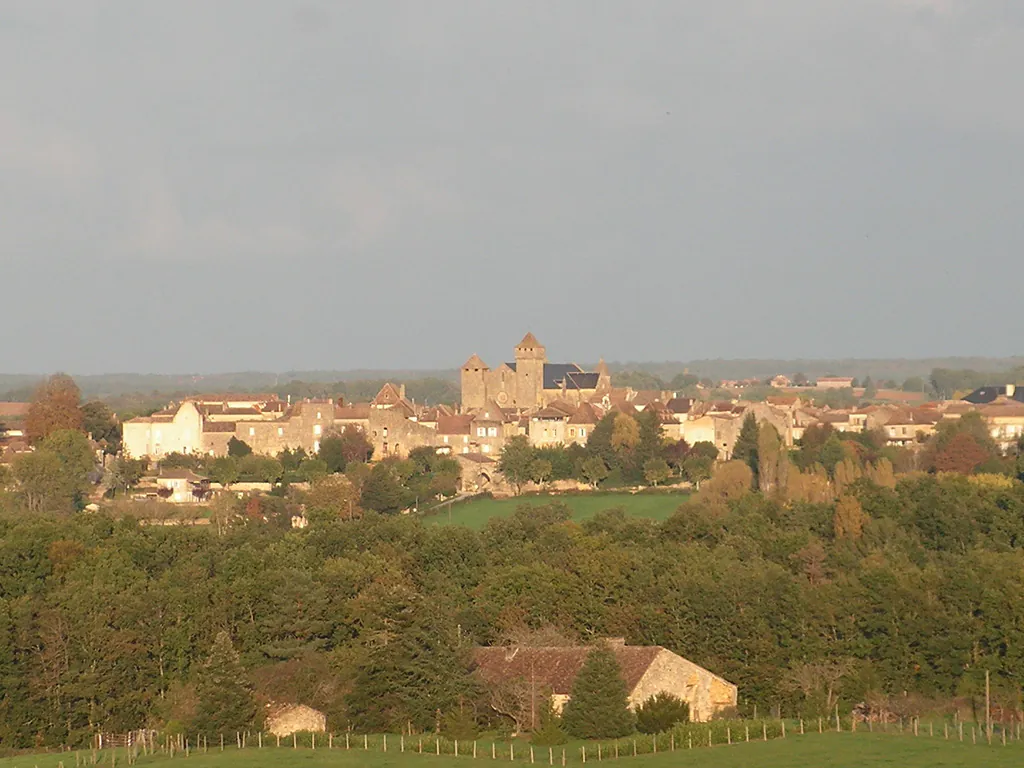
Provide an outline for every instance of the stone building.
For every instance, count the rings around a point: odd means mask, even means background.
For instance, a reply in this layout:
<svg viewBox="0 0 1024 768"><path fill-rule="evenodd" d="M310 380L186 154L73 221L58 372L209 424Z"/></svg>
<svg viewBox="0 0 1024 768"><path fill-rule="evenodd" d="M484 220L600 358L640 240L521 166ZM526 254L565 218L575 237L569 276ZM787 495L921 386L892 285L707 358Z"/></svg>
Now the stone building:
<svg viewBox="0 0 1024 768"><path fill-rule="evenodd" d="M575 363L548 363L546 349L531 333L527 333L514 350L514 362L504 362L492 371L477 354L472 355L461 368L462 407L467 410L482 408L490 400L502 408L534 409L543 407L558 398L579 404L588 400L601 389L610 389L611 383L607 368L602 363L597 372L587 372Z"/></svg>
<svg viewBox="0 0 1024 768"><path fill-rule="evenodd" d="M706 669L660 646L629 646L622 639L608 640L615 655L627 686L629 707L635 709L650 697L666 692L688 702L692 721L706 722L719 712L737 705L737 687ZM483 647L475 649L474 656L478 674L486 686L519 679L542 690L551 690L553 707L560 712L571 697L572 686L591 649L587 647Z"/></svg>
<svg viewBox="0 0 1024 768"><path fill-rule="evenodd" d="M272 735L279 737L285 737L297 733L322 733L326 731L326 717L324 713L304 705L274 704L268 704L265 722L267 731Z"/></svg>

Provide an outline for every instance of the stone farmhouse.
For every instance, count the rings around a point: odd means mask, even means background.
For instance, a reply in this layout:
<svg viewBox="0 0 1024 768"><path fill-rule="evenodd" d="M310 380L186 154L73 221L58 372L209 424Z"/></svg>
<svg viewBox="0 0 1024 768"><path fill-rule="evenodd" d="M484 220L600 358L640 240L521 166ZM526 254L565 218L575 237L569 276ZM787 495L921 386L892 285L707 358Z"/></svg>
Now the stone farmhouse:
<svg viewBox="0 0 1024 768"><path fill-rule="evenodd" d="M652 696L662 693L672 694L688 703L692 720L700 722L710 720L716 713L737 705L737 687L706 669L660 646L629 646L621 639L607 640L615 655L627 687L629 706L634 709ZM477 674L486 686L518 680L542 690L550 691L553 708L560 713L571 697L573 684L591 649L586 647L481 647L473 651Z"/></svg>

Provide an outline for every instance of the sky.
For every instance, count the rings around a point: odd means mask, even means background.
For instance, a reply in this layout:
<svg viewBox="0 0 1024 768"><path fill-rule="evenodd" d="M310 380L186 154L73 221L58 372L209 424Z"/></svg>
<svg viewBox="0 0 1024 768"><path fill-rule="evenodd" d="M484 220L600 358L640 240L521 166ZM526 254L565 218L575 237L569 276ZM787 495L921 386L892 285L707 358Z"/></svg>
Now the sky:
<svg viewBox="0 0 1024 768"><path fill-rule="evenodd" d="M637 0L430 0L178 0L173 3L88 0L1 0L0 10L0 192L0 366L5 372L162 373L323 369L456 368L474 351L495 364L531 329L557 360L687 360L701 358L818 358L1020 354L1018 297L1024 274L1024 4L1015 0Z"/></svg>

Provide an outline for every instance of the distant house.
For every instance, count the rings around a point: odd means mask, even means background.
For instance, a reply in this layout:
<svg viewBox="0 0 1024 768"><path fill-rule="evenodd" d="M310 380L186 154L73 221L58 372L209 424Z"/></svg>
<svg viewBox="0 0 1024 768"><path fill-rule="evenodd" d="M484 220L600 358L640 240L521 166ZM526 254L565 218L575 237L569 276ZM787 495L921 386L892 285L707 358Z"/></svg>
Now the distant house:
<svg viewBox="0 0 1024 768"><path fill-rule="evenodd" d="M787 388L792 386L791 380L786 375L778 374L770 380L770 385L774 388Z"/></svg>
<svg viewBox="0 0 1024 768"><path fill-rule="evenodd" d="M173 503L196 503L204 500L208 497L210 490L210 484L208 478L198 475L187 469L170 469L162 472L156 479L159 496Z"/></svg>
<svg viewBox="0 0 1024 768"><path fill-rule="evenodd" d="M852 388L853 382L853 377L825 376L817 379L816 386L819 389L837 389Z"/></svg>
<svg viewBox="0 0 1024 768"><path fill-rule="evenodd" d="M608 641L620 666L627 688L630 708L635 708L657 693L671 694L689 703L692 721L706 721L722 710L737 705L737 686L661 646L630 646L620 639ZM479 647L474 653L477 674L487 686L520 679L552 692L552 705L560 712L570 698L573 684L591 649L587 647Z"/></svg>

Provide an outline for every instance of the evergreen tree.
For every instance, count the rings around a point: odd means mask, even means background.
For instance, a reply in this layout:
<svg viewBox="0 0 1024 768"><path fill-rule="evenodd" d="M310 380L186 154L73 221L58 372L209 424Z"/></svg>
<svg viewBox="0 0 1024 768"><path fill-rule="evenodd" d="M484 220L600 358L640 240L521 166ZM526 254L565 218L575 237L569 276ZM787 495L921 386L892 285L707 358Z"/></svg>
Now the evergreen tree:
<svg viewBox="0 0 1024 768"><path fill-rule="evenodd" d="M227 447L229 456L233 458L242 458L252 454L252 448L245 442L233 436L228 442Z"/></svg>
<svg viewBox="0 0 1024 768"><path fill-rule="evenodd" d="M633 730L634 718L628 707L628 691L615 655L611 648L606 645L595 646L589 654L572 687L571 698L564 711L563 724L567 732L578 739L615 738L625 736Z"/></svg>
<svg viewBox="0 0 1024 768"><path fill-rule="evenodd" d="M564 744L568 741L568 735L563 728L562 719L554 710L550 695L546 695L541 704L539 720L539 727L533 732L531 740L534 744L542 746L552 746Z"/></svg>
<svg viewBox="0 0 1024 768"><path fill-rule="evenodd" d="M469 673L469 659L441 627L442 621L427 620L422 601L414 596L403 606L395 605L387 617L379 617L380 631L370 633L374 643L360 667L346 700L359 728L371 731L400 730L409 724L421 730L434 730L439 724L439 714L450 724L454 721L465 722L465 710L479 697L476 683Z"/></svg>
<svg viewBox="0 0 1024 768"><path fill-rule="evenodd" d="M253 690L227 632L222 631L217 634L211 653L199 674L197 685L198 703L192 730L210 737L225 733L249 729L256 721L257 709L253 694Z"/></svg>
<svg viewBox="0 0 1024 768"><path fill-rule="evenodd" d="M751 469L756 481L758 469L758 455L759 427L755 415L749 411L743 422L740 433L734 445L732 459L745 462Z"/></svg>

